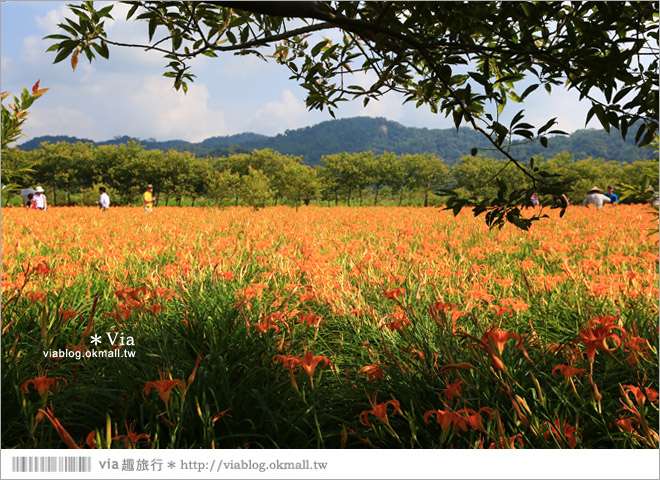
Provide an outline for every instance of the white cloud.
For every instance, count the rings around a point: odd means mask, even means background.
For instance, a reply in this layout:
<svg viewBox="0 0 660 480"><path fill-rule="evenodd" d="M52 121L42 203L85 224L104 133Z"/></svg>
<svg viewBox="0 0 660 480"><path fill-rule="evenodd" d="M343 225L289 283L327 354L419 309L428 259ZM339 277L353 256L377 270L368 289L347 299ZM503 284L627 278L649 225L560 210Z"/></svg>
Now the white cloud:
<svg viewBox="0 0 660 480"><path fill-rule="evenodd" d="M153 136L160 139L183 139L194 142L198 142L211 136L227 134L227 130L224 112L210 109L208 105L209 95L207 87L203 84L198 83L185 94L174 90L170 79L157 76L150 76L142 81L141 87L135 89L126 97L127 103L122 109L131 115L124 119L128 132L143 132L141 136Z"/></svg>
<svg viewBox="0 0 660 480"><path fill-rule="evenodd" d="M281 133L288 129L300 127L302 121L307 113L307 110L303 102L298 99L289 89L282 90L282 97L280 101L267 102L265 106L254 114L253 118L248 120L247 125L248 128L258 132L271 135Z"/></svg>
<svg viewBox="0 0 660 480"><path fill-rule="evenodd" d="M529 112L526 120L539 127L552 118L557 117L558 123L552 128L563 130L570 133L580 129L591 128L602 128L595 116L585 127L586 114L591 107L588 101L579 102L579 96L577 93L555 88L550 95L544 92L536 97L533 102L529 102L526 107L526 113Z"/></svg>
<svg viewBox="0 0 660 480"><path fill-rule="evenodd" d="M58 8L49 10L42 16L36 16L35 21L40 30L44 35L56 33L58 23L63 23L65 17L69 12L69 10L65 4L61 4Z"/></svg>
<svg viewBox="0 0 660 480"><path fill-rule="evenodd" d="M35 103L35 105L31 110L29 119L25 124L24 132L26 136L25 140L35 136L44 135L46 131L50 135L74 135L80 138L93 138L95 129L95 122L93 117L86 114L76 108L67 107L62 105L51 108L44 108Z"/></svg>
<svg viewBox="0 0 660 480"><path fill-rule="evenodd" d="M37 67L43 64L45 55L44 52L47 48L41 38L36 36L29 36L23 39L23 45L22 54L20 60L33 67Z"/></svg>
<svg viewBox="0 0 660 480"><path fill-rule="evenodd" d="M12 68L14 62L12 58L7 56L2 56L0 59L0 70L6 71L7 70Z"/></svg>
<svg viewBox="0 0 660 480"><path fill-rule="evenodd" d="M359 116L365 117L384 117L391 120L400 121L405 113L402 104L402 98L394 93L389 93L382 96L377 100L372 100L360 111Z"/></svg>

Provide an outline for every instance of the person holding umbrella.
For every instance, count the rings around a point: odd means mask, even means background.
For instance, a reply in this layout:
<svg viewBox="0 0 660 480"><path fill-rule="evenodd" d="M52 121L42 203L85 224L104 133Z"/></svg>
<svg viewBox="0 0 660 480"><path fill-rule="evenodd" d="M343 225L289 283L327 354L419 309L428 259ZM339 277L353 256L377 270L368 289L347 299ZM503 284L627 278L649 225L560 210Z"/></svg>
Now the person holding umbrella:
<svg viewBox="0 0 660 480"><path fill-rule="evenodd" d="M25 202L24 206L28 209L35 209L36 207L34 202L33 199L35 192L36 191L30 188L26 188L21 190L19 194L24 201Z"/></svg>
<svg viewBox="0 0 660 480"><path fill-rule="evenodd" d="M44 189L40 186L37 186L34 196L32 199L35 205L35 208L39 210L45 210L48 208L47 201Z"/></svg>

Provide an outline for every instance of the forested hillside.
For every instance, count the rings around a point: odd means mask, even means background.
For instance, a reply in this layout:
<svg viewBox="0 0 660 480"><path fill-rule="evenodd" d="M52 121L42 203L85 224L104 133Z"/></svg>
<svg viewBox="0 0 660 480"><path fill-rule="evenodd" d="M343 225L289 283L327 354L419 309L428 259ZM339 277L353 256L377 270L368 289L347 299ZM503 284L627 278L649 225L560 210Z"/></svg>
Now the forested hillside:
<svg viewBox="0 0 660 480"><path fill-rule="evenodd" d="M174 150L190 152L198 156L225 156L235 153L248 153L255 149L273 149L283 154L301 156L306 164L313 166L319 165L322 156L345 152L358 152L371 151L375 153L392 152L399 155L404 154L430 153L441 157L450 165L457 162L474 148L485 147L486 142L481 135L468 128L454 129L433 129L406 127L398 123L381 118L357 117L323 122L313 126L287 131L283 134L272 137L251 133L245 133L229 136L209 138L199 143L192 143L181 140L159 141L152 139L140 140L145 149ZM515 156L524 160L540 154L547 159L567 150L578 158L594 157L610 161L629 163L633 161L650 159L654 153L649 149L637 149L630 135L628 141L623 141L617 132L609 134L603 130L577 130L569 136L551 138L547 149L542 147L538 142L515 146ZM35 150L44 141L55 143L62 141L74 143L78 141L89 142L89 140L63 136L36 137L19 146L24 150ZM119 145L131 139L128 135L103 142L92 142L96 145ZM497 159L497 152L483 152Z"/></svg>

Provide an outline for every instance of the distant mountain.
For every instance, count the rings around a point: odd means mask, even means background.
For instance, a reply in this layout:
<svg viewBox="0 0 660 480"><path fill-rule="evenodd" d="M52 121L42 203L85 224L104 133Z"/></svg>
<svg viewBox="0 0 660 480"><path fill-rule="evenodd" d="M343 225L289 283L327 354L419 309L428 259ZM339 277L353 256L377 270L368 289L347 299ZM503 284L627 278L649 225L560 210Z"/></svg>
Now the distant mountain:
<svg viewBox="0 0 660 480"><path fill-rule="evenodd" d="M467 154L476 146L486 155L496 158L503 156L499 152L488 150L488 143L480 134L469 128L456 129L434 129L407 127L395 122L381 118L358 117L323 122L313 126L293 130L271 137L253 133L243 133L231 136L213 137L194 143L181 140L159 141L154 139L138 140L148 149L189 151L198 156L224 156L234 153L247 153L255 149L270 148L284 154L302 156L305 163L316 166L323 155L345 152L372 151L376 153L387 151L398 154L430 152L439 156L449 163L454 163ZM537 142L516 146L513 151L515 157L525 160L539 154L548 158L566 150L578 159L590 157L627 163L637 160L654 158L653 150L645 148L639 150L630 137L623 141L616 130L611 135L603 130L579 130L568 136L558 136L550 139L548 148L544 148ZM65 136L46 136L35 138L19 146L24 150L34 150L44 141L54 143L59 141L72 142L81 141L102 145L127 143L132 137L125 136L102 142L97 142Z"/></svg>

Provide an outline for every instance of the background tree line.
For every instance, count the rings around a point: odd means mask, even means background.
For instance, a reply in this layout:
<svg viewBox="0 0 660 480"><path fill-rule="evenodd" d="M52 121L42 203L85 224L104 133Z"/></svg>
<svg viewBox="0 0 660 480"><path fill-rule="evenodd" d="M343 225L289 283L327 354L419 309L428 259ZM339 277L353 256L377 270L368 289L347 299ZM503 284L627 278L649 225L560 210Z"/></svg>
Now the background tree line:
<svg viewBox="0 0 660 480"><path fill-rule="evenodd" d="M21 172L14 180L23 187L44 186L51 205L93 205L98 196L98 185L107 186L113 205L139 204L146 184L154 184L160 205L243 205L260 206L282 204L297 206L310 203L328 205L440 205L444 200L431 192L437 188L451 188L461 195L488 198L496 197L499 186L494 180L501 171L500 179L511 189L525 187L529 181L520 170L483 154L465 156L451 166L434 154L406 154L362 152L324 155L316 168L305 165L301 156L284 155L271 149L255 150L250 153L236 153L217 158L200 158L189 152L148 150L138 142L130 141L126 144L96 146L91 143L44 143L36 150L11 149L3 157L3 170ZM621 185L640 185L640 191L649 181L647 171L657 168L657 161L638 161L626 164L592 157L578 159L565 151L551 158L535 157L536 166L567 181L566 194L572 203L579 203L592 186ZM20 204L20 197L3 198L3 203Z"/></svg>
<svg viewBox="0 0 660 480"><path fill-rule="evenodd" d="M383 118L357 117L325 121L315 125L286 131L282 134L271 136L249 133L212 137L196 143L179 140L158 141L154 139L139 139L145 149L189 151L199 157L218 157L238 153L248 153L254 150L272 149L284 154L301 156L306 165L318 166L323 156L337 153L371 151L375 153L394 152L398 154L411 153L431 153L441 157L452 166L474 147L482 151L488 147L487 141L477 132L469 128L432 129L409 127ZM625 139L601 129L578 130L566 136L553 136L545 149L538 139L531 141L520 138L513 150L518 157L523 159L542 154L548 158L564 151L572 152L577 158L593 157L628 163L633 161L650 159L654 156L651 150L637 147L632 135ZM127 136L120 136L101 142L93 142L87 139L67 136L44 136L31 139L19 146L24 150L38 149L43 142L56 143L61 141L91 143L97 146L126 144L131 140L138 140ZM506 158L501 153L492 150L489 154L496 158Z"/></svg>

